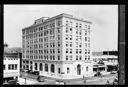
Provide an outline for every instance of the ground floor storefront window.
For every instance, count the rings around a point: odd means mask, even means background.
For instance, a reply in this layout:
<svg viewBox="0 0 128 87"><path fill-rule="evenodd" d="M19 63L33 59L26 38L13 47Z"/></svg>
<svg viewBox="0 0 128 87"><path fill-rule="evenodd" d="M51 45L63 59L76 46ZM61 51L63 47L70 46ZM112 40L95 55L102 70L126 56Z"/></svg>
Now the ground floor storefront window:
<svg viewBox="0 0 128 87"><path fill-rule="evenodd" d="M116 66L110 65L108 65L107 68L107 72L116 71L118 70L117 66L115 65Z"/></svg>

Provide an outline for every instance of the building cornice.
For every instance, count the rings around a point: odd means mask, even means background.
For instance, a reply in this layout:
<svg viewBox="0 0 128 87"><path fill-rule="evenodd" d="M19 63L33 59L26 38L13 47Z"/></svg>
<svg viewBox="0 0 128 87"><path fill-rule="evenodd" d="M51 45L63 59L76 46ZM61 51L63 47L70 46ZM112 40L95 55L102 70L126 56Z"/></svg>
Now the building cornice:
<svg viewBox="0 0 128 87"><path fill-rule="evenodd" d="M63 14L58 15L47 19L45 20L43 20L45 21L39 24L34 24L28 27L22 29L22 31L27 29L32 28L38 26L42 24L44 24L50 21L52 21L56 19L64 17L72 19L79 21L85 22L91 24L92 24L92 22L82 19L81 19L74 17L71 15L63 13Z"/></svg>

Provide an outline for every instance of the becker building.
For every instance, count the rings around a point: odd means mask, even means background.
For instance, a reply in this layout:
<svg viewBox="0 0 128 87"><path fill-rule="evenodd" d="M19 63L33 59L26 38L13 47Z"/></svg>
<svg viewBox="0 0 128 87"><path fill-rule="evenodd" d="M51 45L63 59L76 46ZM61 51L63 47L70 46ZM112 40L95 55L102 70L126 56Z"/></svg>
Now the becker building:
<svg viewBox="0 0 128 87"><path fill-rule="evenodd" d="M71 79L80 78L84 76L86 77L92 75L93 72L92 59L90 56L91 51L90 48L90 34L91 26L92 22L81 19L76 18L71 15L67 14L61 14L54 17L49 18L45 19L43 17L39 19L35 20L34 24L30 26L23 29L22 30L23 49L22 68L24 69L28 69L34 71L39 71L41 76L44 76L61 79Z"/></svg>

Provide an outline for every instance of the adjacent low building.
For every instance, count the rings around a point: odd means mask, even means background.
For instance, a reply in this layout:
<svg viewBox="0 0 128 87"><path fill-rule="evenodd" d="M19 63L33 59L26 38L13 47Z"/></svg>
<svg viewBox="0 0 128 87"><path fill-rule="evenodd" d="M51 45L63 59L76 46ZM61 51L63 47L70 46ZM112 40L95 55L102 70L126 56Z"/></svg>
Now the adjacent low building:
<svg viewBox="0 0 128 87"><path fill-rule="evenodd" d="M111 54L104 54L104 52L92 52L93 64L93 72L95 72L99 71L105 74L110 73L112 71L117 71L118 69L118 56L114 54L109 55Z"/></svg>
<svg viewBox="0 0 128 87"><path fill-rule="evenodd" d="M19 54L17 53L13 53L6 51L4 51L3 65L3 83L6 82L8 82L10 80L15 80L19 77L20 73L20 61Z"/></svg>

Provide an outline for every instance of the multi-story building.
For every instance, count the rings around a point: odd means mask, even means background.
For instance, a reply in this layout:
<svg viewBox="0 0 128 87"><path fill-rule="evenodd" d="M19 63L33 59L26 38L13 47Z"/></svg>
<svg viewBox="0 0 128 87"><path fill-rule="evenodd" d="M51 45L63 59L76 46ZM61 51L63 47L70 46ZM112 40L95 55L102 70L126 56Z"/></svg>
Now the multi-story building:
<svg viewBox="0 0 128 87"><path fill-rule="evenodd" d="M3 67L3 82L8 82L10 80L16 80L16 77L18 79L20 72L20 59L18 53L10 53L4 50L4 57L3 64L4 62Z"/></svg>
<svg viewBox="0 0 128 87"><path fill-rule="evenodd" d="M84 76L88 76L92 75L93 71L92 64L92 60L90 56L91 51L90 48L90 33L92 22L81 19L76 18L71 15L67 14L61 14L54 17L49 18L45 19L43 17L34 21L36 22L32 25L23 29L22 28L22 32L23 36L22 35L23 41L23 56L22 60L23 65L23 69L28 69L34 71L39 71L41 76L46 76L54 78L69 79L80 78Z"/></svg>

